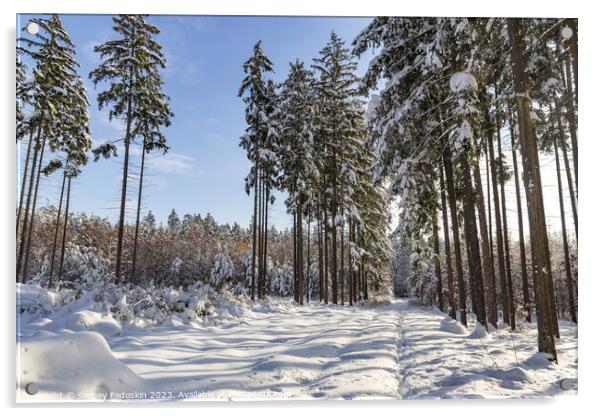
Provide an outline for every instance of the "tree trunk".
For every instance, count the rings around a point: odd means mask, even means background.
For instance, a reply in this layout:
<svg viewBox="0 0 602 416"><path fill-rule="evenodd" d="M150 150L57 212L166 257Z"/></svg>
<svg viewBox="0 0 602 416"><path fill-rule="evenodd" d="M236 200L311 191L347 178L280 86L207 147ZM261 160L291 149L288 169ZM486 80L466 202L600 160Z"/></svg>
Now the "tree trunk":
<svg viewBox="0 0 602 416"><path fill-rule="evenodd" d="M133 251L131 280L133 283L136 275L136 266L137 254L139 231L140 215L143 184L144 170L146 149L145 148L145 141L143 141L140 172L138 194L137 207L135 229Z"/></svg>
<svg viewBox="0 0 602 416"><path fill-rule="evenodd" d="M28 193L24 215L25 214L21 231L21 236L16 263L16 277L18 282L22 282L23 280L21 273L23 258L25 250L29 216L30 205L33 197L33 187L35 182L34 178L36 174L37 162L40 149L41 125L38 128L35 141L34 152L31 168Z"/></svg>
<svg viewBox="0 0 602 416"><path fill-rule="evenodd" d="M328 224L326 206L327 206L325 202L323 209L324 238L324 248L323 246L324 252L324 301L327 305L329 301L329 290L328 286L329 276L329 268L330 264L329 253L328 247L329 249L328 232Z"/></svg>
<svg viewBox="0 0 602 416"><path fill-rule="evenodd" d="M341 305L344 305L345 295L345 277L344 260L345 256L344 239L344 222L340 227L340 241L341 245L340 250L340 269L341 291ZM341 212L341 219L343 216Z"/></svg>
<svg viewBox="0 0 602 416"><path fill-rule="evenodd" d="M478 322L487 329L487 320L485 308L482 269L478 235L474 207L474 192L472 186L470 167L467 157L468 147L459 155L462 168L463 195L464 226L471 288L474 292L475 308Z"/></svg>
<svg viewBox="0 0 602 416"><path fill-rule="evenodd" d="M518 171L519 168L517 160L517 156L515 146L515 136L514 125L512 115L512 107L509 102L508 108L510 114L509 121L510 125L509 127L511 139L515 191L516 192L517 212L518 221L519 245L521 268L522 287L524 307L526 314L526 320L531 323L531 306L526 259L526 254L524 236L522 205Z"/></svg>
<svg viewBox="0 0 602 416"><path fill-rule="evenodd" d="M447 208L445 193L445 183L443 170L443 166L440 165L439 170L441 194L441 208L443 220L444 234L444 239L446 258L446 268L448 292L449 316L455 320L457 319L456 312L455 286L454 281L452 265L451 250L449 236L449 232Z"/></svg>
<svg viewBox="0 0 602 416"><path fill-rule="evenodd" d="M495 278L495 273L491 256L487 218L485 209L484 196L479 164L477 163L473 168L473 173L475 185L476 197L476 203L478 211L479 223L479 228L481 239L481 248L483 255L483 266L486 277L484 281L486 285L485 295L487 306L487 320L497 329L497 302Z"/></svg>
<svg viewBox="0 0 602 416"><path fill-rule="evenodd" d="M23 268L23 280L26 281L28 272L29 261L31 250L35 216L37 199L39 187L40 177L43 160L46 139L44 138L42 141L42 147L40 153L40 157L38 162L38 166L36 176L35 187L32 204L30 222L25 252L25 258Z"/></svg>
<svg viewBox="0 0 602 416"><path fill-rule="evenodd" d="M491 257L492 265L495 264L493 244L493 225L492 214L491 191L490 166L489 159L489 153L486 147L483 152L485 156L486 179L487 193L487 211L488 213L487 218L488 230L489 246L490 244L489 250Z"/></svg>
<svg viewBox="0 0 602 416"><path fill-rule="evenodd" d="M494 202L494 211L496 227L496 242L498 271L501 293L503 320L506 324L510 324L510 311L508 297L508 292L506 278L507 277L504 256L504 248L500 202L500 198L498 192L498 180L499 176L496 161L493 143L493 125L490 114L483 98L483 109L484 126L487 136L487 143L491 173L493 198ZM481 98L486 97L484 90Z"/></svg>
<svg viewBox="0 0 602 416"><path fill-rule="evenodd" d="M297 208L295 207L293 214L293 294L295 302L299 303L299 278L298 255L298 249L297 245L298 241L297 233L298 235L297 216Z"/></svg>
<svg viewBox="0 0 602 416"><path fill-rule="evenodd" d="M565 99L567 107L567 120L569 124L569 131L571 139L571 147L573 155L573 160L575 179L575 186L578 190L578 153L577 130L577 124L576 113L574 104L572 79L570 63L570 56L566 55L565 60L566 86L566 92Z"/></svg>
<svg viewBox="0 0 602 416"><path fill-rule="evenodd" d="M440 256L439 241L438 222L437 215L437 210L433 208L433 212L431 216L432 220L433 236L433 248L435 256L434 261L435 270L435 274L437 281L437 289L438 307L440 311L444 312L443 291L442 277L441 268Z"/></svg>
<svg viewBox="0 0 602 416"><path fill-rule="evenodd" d="M264 197L263 174L263 169L259 168L259 186L259 226L258 245L259 243L258 252L258 270L257 289L257 293L258 299L263 299L263 295L262 291L263 285L263 242L264 236L263 231L264 211Z"/></svg>
<svg viewBox="0 0 602 416"><path fill-rule="evenodd" d="M55 225L54 237L52 250L50 271L49 280L48 284L50 285L53 277L57 245L58 241L59 227L61 215L62 206L66 181L66 174L63 170L63 178L62 183L59 203L56 222Z"/></svg>
<svg viewBox="0 0 602 416"><path fill-rule="evenodd" d="M456 271L458 284L459 298L459 302L461 322L464 326L467 326L466 292L465 291L461 249L456 201L456 196L454 186L453 172L450 152L448 148L445 148L443 155L444 167L446 179L445 180L450 210L451 221L454 244L454 254L456 266Z"/></svg>
<svg viewBox="0 0 602 416"><path fill-rule="evenodd" d="M331 254L332 260L331 275L332 281L331 285L332 291L332 301L334 304L338 304L338 299L337 260L337 241L335 221L336 215L336 205L333 200L332 206L333 205L331 216L332 223L331 225L332 229L331 230L332 250ZM336 202L336 190L334 199Z"/></svg>
<svg viewBox="0 0 602 416"><path fill-rule="evenodd" d="M498 142L498 155L500 166L499 178L501 202L501 210L503 229L504 255L508 295L508 305L510 316L510 324L512 330L516 330L515 314L514 295L511 269L510 262L510 258L506 209L505 194L505 182L503 166L503 156L501 144L501 137L499 117L496 117L497 134Z"/></svg>
<svg viewBox="0 0 602 416"><path fill-rule="evenodd" d="M18 209L17 213L16 224L16 238L19 234L19 228L24 199L25 188L29 166L29 162L31 153L31 149L33 140L33 128L30 128L30 133L28 143L24 169L23 170L23 176L22 183L20 191L20 196Z"/></svg>
<svg viewBox="0 0 602 416"><path fill-rule="evenodd" d="M258 168L257 153L256 151L255 170L254 191L254 204L253 225L252 238L253 240L252 244L251 283L251 300L254 301L255 299L256 281L256 265L257 243L257 230L258 200Z"/></svg>
<svg viewBox="0 0 602 416"><path fill-rule="evenodd" d="M307 265L306 274L307 278L306 279L307 283L306 286L306 302L309 303L310 301L310 259L311 227L311 211L309 206L308 208L307 231Z"/></svg>
<svg viewBox="0 0 602 416"><path fill-rule="evenodd" d="M324 275L323 246L322 241L323 237L322 228L322 216L320 202L320 197L317 198L316 217L318 253L319 280L319 299L321 303L324 298Z"/></svg>
<svg viewBox="0 0 602 416"><path fill-rule="evenodd" d="M65 252L66 240L67 230L69 215L70 194L71 186L71 177L69 177L67 181L67 193L66 200L65 215L63 231L62 239L61 252L59 267L59 278L62 279L63 277L63 272Z"/></svg>
<svg viewBox="0 0 602 416"><path fill-rule="evenodd" d="M270 191L268 187L268 182L266 181L265 199L264 228L264 238L263 257L263 261L262 294L264 299L266 298L268 285L268 269L267 265L268 247L268 240L269 234L268 227L269 221L268 223L269 205Z"/></svg>
<svg viewBox="0 0 602 416"><path fill-rule="evenodd" d="M570 46L569 50L571 54L572 67L574 75L575 85L575 102L578 103L578 34L577 19L572 18L568 20L568 25L571 29L573 34L569 41Z"/></svg>
<svg viewBox="0 0 602 416"><path fill-rule="evenodd" d="M302 205L301 202L297 208L297 222L298 232L297 236L298 240L297 246L298 250L298 261L297 261L299 272L299 302L302 306L304 302L304 282L303 259L303 232L302 209Z"/></svg>
<svg viewBox="0 0 602 416"><path fill-rule="evenodd" d="M555 104L554 113L557 125L561 150L562 150L569 191L570 200L571 204L575 236L578 240L578 222L577 199L574 190L571 170L568 157L566 145L566 136L559 109L559 104L556 100Z"/></svg>
<svg viewBox="0 0 602 416"><path fill-rule="evenodd" d="M554 136L553 140L557 174L558 193L559 201L562 232L564 255L565 271L566 275L567 289L569 301L569 308L571 316L571 320L577 324L577 319L573 289L571 266L568 241L565 222L563 190L562 185L558 147L556 137Z"/></svg>
<svg viewBox="0 0 602 416"><path fill-rule="evenodd" d="M546 257L546 235L547 231L545 217L537 145L532 129L530 116L531 104L529 99L524 65L525 61L523 55L522 23L520 19L508 18L507 23L508 34L511 46L511 57L514 85L516 95L519 133L523 158L525 187L528 205L529 221L531 225L531 239L534 254L533 263L535 278L535 288L539 351L547 353L550 361L558 362L557 357L552 322L552 316L551 300L547 289L551 278Z"/></svg>

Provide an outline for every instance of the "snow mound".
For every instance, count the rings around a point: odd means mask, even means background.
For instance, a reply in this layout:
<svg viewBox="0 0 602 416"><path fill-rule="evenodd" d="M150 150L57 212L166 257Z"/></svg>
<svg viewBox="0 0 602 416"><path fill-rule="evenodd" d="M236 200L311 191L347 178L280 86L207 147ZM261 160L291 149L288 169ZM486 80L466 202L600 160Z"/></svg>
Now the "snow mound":
<svg viewBox="0 0 602 416"><path fill-rule="evenodd" d="M543 352L539 352L534 354L528 358L524 362L524 366L529 367L535 369L548 367L552 365L548 358L548 354Z"/></svg>
<svg viewBox="0 0 602 416"><path fill-rule="evenodd" d="M76 312L68 318L67 324L67 328L76 331L92 331L100 333L105 337L109 337L121 334L122 330L122 325L109 314L103 314L88 310L81 310Z"/></svg>
<svg viewBox="0 0 602 416"><path fill-rule="evenodd" d="M474 339L486 339L489 337L489 333L487 331L481 324L477 322L475 327L471 334L467 338Z"/></svg>
<svg viewBox="0 0 602 416"><path fill-rule="evenodd" d="M29 341L22 341L18 344L17 371L17 399L24 400L70 399L105 400L116 398L121 394L140 390L143 384L142 380L125 365L114 357L106 341L100 334L93 332L79 332ZM25 390L32 383L40 388L36 395L29 395Z"/></svg>
<svg viewBox="0 0 602 416"><path fill-rule="evenodd" d="M465 327L456 321L448 317L441 321L440 330L454 334L462 335L466 335L467 331Z"/></svg>

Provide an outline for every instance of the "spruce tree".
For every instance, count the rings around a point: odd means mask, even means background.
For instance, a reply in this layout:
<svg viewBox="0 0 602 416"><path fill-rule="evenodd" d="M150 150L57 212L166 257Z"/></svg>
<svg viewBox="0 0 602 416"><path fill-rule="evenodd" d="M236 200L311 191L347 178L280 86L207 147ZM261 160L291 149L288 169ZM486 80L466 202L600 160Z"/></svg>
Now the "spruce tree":
<svg viewBox="0 0 602 416"><path fill-rule="evenodd" d="M147 111L152 113L155 109L137 107L163 101L162 96L156 97L161 91L161 79L157 75L160 69L165 68L165 60L161 46L154 38L159 32L159 28L147 22L145 15L122 15L113 18L114 24L113 30L118 34L118 39L108 41L93 48L99 54L102 61L98 68L91 71L90 76L96 87L100 84L108 87L97 96L99 109L109 108L109 119L119 118L125 122L123 168L117 241L115 272L116 279L122 279L122 262L128 175L130 150L130 146L135 136L136 129L143 123L139 116Z"/></svg>

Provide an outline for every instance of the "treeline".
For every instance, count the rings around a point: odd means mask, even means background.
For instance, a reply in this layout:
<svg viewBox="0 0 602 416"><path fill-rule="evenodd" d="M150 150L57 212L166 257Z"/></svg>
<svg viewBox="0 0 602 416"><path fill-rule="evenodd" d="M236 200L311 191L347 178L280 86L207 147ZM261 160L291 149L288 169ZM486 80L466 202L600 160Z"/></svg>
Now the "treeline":
<svg viewBox="0 0 602 416"><path fill-rule="evenodd" d="M505 323L515 330L517 301L514 274L519 273L521 301L528 321L534 314L537 319L540 351L548 353L550 360L556 361L555 338L559 337L556 298L567 298L571 320L577 322L576 279L576 252L571 245L568 229L572 224L576 241L578 228L577 197L578 149L577 144L577 19L395 18L375 18L354 41L354 53L361 54L373 47L379 50L363 79L365 91L385 85L371 100L369 119L370 140L377 152L379 176L388 181L392 194L400 197L403 210L397 236L397 247L407 251L410 263L408 272L416 285L431 291L430 276L434 279L434 296L440 309L466 325L468 312L474 312L481 325L497 327L499 310ZM553 286L553 271L540 171L540 155L551 151L556 163L558 200L561 216L563 286ZM509 237L508 214L514 210L518 218L518 241L516 250ZM506 186L510 180L514 183L516 206L509 206L506 200ZM570 206L564 206L564 183L568 184ZM486 182L481 176L481 167L486 171ZM503 143L505 131L511 140ZM522 215L525 204L528 216Z"/></svg>
<svg viewBox="0 0 602 416"><path fill-rule="evenodd" d="M256 44L252 56L243 64L244 77L239 93L246 106L247 129L240 142L253 166L245 181L247 193L253 192L254 204L252 228L252 256L251 297L265 298L267 281L266 268L266 254L269 250L266 232L269 223L268 208L274 201L273 192L276 188L286 193L285 205L293 220L293 241L294 299L302 305L307 294L305 282L310 272L309 261L312 230L317 243L319 300L326 302L351 304L368 297L368 285L377 285L385 279L390 252L387 230L389 218L387 201L383 186L375 186L372 177L372 166L376 161L376 154L368 141L368 132L364 122L364 106L357 76L357 61L336 34L332 33L329 41L309 68L298 59L291 64L285 81L279 84L266 77L272 70L272 63L261 48L261 41Z"/></svg>
<svg viewBox="0 0 602 416"><path fill-rule="evenodd" d="M173 209L166 224L158 223L152 211L142 216L139 226L137 245L138 252L136 273L129 276L123 287L187 287L200 283L208 285L218 291L227 291L233 294L250 296L251 280L251 227L243 227L236 223L219 224L212 215L188 214L181 217ZM69 232L66 239L63 267L61 274L50 275L52 248L47 237L53 233L58 209L52 205L41 208L38 212L31 245L29 282L52 288L74 282L95 284L114 280L115 255L118 226L105 218L81 213L70 213L67 220ZM267 235L270 242L270 251L266 263L266 294L276 296L293 296L293 264L291 258L294 244L292 229L278 230L271 226ZM304 292L312 299L319 299L317 244L315 228L308 247L311 254L303 268L310 271L304 283ZM123 268L131 270L135 245L135 224L126 224L123 246ZM371 282L368 288L370 294L387 294L388 283Z"/></svg>

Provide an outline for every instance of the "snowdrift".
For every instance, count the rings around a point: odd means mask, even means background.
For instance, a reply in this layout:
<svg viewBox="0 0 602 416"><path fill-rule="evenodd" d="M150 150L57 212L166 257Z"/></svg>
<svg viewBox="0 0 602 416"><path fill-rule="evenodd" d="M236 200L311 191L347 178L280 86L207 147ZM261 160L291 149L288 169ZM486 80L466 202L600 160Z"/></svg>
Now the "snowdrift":
<svg viewBox="0 0 602 416"><path fill-rule="evenodd" d="M32 400L108 400L131 396L144 389L144 383L134 372L114 357L105 339L97 332L80 332L31 340L22 340L18 346L17 391L17 399L25 401ZM37 394L32 395L27 392L34 392L39 389Z"/></svg>

